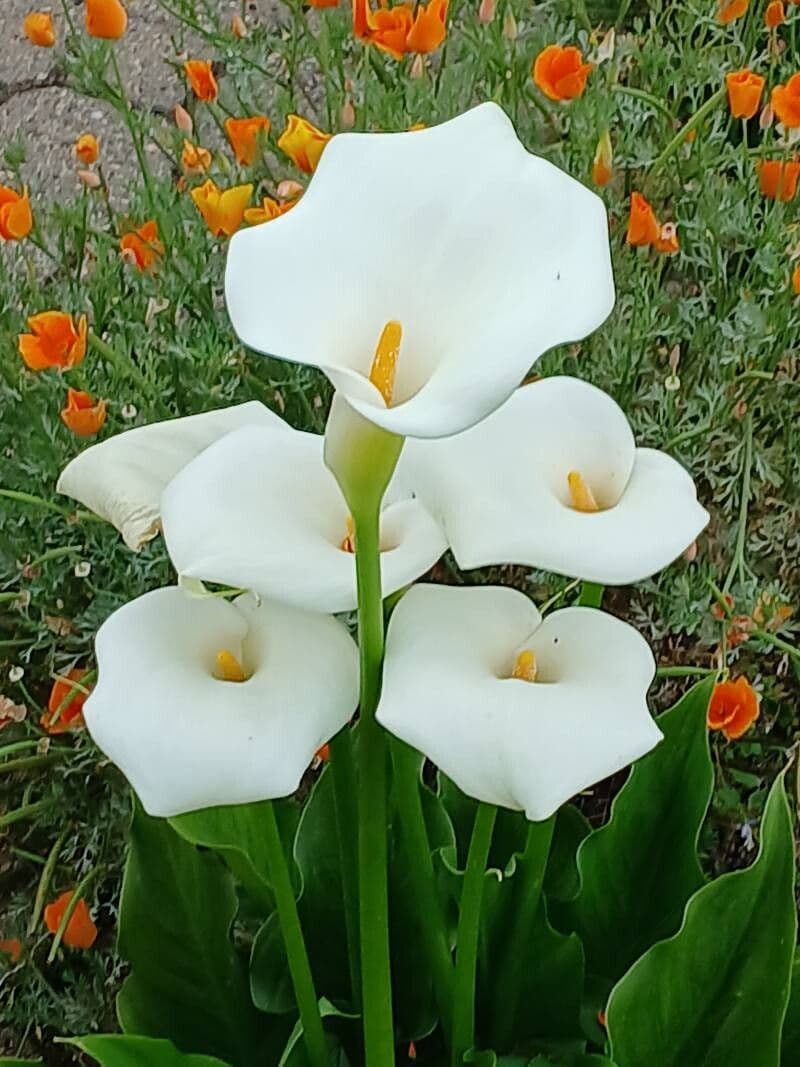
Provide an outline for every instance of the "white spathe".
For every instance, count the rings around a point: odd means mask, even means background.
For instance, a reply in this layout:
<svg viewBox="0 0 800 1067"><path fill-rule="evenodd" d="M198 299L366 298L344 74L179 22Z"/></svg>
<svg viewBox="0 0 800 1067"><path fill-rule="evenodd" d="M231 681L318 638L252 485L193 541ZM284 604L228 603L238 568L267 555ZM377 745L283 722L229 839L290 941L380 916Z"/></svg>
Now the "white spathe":
<svg viewBox="0 0 800 1067"><path fill-rule="evenodd" d="M495 587L449 587L420 584L411 589L396 606L388 628L383 687L376 718L385 728L426 755L467 794L482 801L525 812L531 821L546 819L573 795L618 771L653 748L662 737L647 708L646 695L656 667L647 643L631 626L598 610L577 607L555 611L543 620L529 599L515 589ZM539 670L537 681L529 682L510 677L519 651L533 650Z"/></svg>
<svg viewBox="0 0 800 1067"><path fill-rule="evenodd" d="M289 795L296 789L315 752L349 721L358 701L358 652L345 626L331 617L244 595L232 603L219 599L191 599L175 586L150 592L119 608L101 627L95 639L99 681L84 706L85 722L96 743L126 775L149 815L167 817L212 806L245 803ZM214 676L217 652L229 650L251 675L245 682L223 681Z"/></svg>
<svg viewBox="0 0 800 1067"><path fill-rule="evenodd" d="M678 463L663 452L636 446L628 420L613 399L589 383L570 377L552 377L519 388L502 408L465 433L440 441L407 441L396 476L410 486L442 526L459 566L465 569L503 563L523 564L607 585L620 585L642 580L669 564L688 547L710 520L698 501L694 481ZM577 470L592 491L601 510L587 514L571 506L567 477Z"/></svg>
<svg viewBox="0 0 800 1067"><path fill-rule="evenodd" d="M158 534L160 527L159 501L163 489L182 467L218 438L245 425L284 426L283 420L263 404L252 401L240 405L138 427L116 435L83 451L66 466L57 483L57 491L71 497L115 526L130 549L137 551Z"/></svg>
<svg viewBox="0 0 800 1067"><path fill-rule="evenodd" d="M225 282L227 306L234 329L245 344L262 353L321 368L354 409L385 429L402 436L438 437L456 433L478 422L507 399L538 357L556 344L581 339L602 324L614 305L614 291L605 208L600 198L549 162L525 151L504 111L487 102L442 125L402 134L346 133L335 136L326 147L307 191L293 210L266 225L238 231L230 241ZM403 330L392 405L388 407L368 376L378 340L387 321L399 320Z"/></svg>
<svg viewBox="0 0 800 1067"><path fill-rule="evenodd" d="M223 437L186 466L167 487L161 499L162 522L168 553L181 576L243 587L300 607L332 613L353 610L357 605L355 555L341 547L348 534L348 508L334 477L323 462L323 436L293 430L284 424L281 428L247 427ZM383 594L387 595L417 579L438 560L447 547L443 533L420 501L391 484L384 498L381 516L381 566Z"/></svg>

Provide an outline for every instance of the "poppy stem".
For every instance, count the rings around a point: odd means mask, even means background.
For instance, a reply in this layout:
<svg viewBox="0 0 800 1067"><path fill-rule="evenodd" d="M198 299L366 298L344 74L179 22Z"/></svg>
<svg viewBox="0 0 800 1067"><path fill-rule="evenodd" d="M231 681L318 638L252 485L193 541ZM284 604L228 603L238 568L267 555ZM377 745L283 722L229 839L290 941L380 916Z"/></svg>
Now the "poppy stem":
<svg viewBox="0 0 800 1067"><path fill-rule="evenodd" d="M60 852L70 829L65 828L59 835L51 848L44 865L36 891L33 908L27 930L29 937L35 932L42 914L44 904L57 863Z"/></svg>
<svg viewBox="0 0 800 1067"><path fill-rule="evenodd" d="M647 177L649 183L684 141L687 135L700 124L713 109L726 98L727 89L723 86L712 95L692 116L681 128L669 142L662 152L651 165Z"/></svg>
<svg viewBox="0 0 800 1067"><path fill-rule="evenodd" d="M275 898L277 912L303 1032L303 1039L311 1067L327 1067L329 1059L317 997L297 908L296 900L272 802L264 804L265 816L264 822L266 850L270 881Z"/></svg>
<svg viewBox="0 0 800 1067"><path fill-rule="evenodd" d="M93 868L80 881L73 892L62 916L46 959L47 965L51 965L54 961L65 932L72 916L87 886L100 871L100 868Z"/></svg>
<svg viewBox="0 0 800 1067"><path fill-rule="evenodd" d="M494 805L481 802L477 808L461 893L457 940L453 1006L452 1067L460 1067L465 1053L474 1046L476 980L480 917L486 868L497 811Z"/></svg>

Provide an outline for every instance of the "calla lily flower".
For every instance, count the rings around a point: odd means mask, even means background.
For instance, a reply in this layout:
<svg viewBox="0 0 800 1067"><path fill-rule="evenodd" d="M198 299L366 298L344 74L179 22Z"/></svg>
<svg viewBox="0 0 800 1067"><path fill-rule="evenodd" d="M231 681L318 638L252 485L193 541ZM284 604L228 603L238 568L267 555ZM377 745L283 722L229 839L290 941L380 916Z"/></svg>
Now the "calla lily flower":
<svg viewBox="0 0 800 1067"><path fill-rule="evenodd" d="M276 428L252 425L225 436L187 465L166 488L160 503L167 550L178 572L184 577L226 583L313 610L336 612L354 610L357 602L353 530L347 504L323 458L323 436L292 430L284 424ZM438 560L447 547L442 531L421 502L397 485L389 485L381 516L381 570L385 596L415 580Z"/></svg>
<svg viewBox="0 0 800 1067"><path fill-rule="evenodd" d="M256 351L322 368L346 401L369 421L399 436L438 437L456 433L478 422L506 400L540 355L555 345L584 337L604 322L614 303L606 212L601 199L547 161L526 152L509 119L497 105L488 102L440 126L409 132L386 134L344 133L331 138L302 201L288 214L231 238L226 271L226 299L232 323L241 340Z"/></svg>
<svg viewBox="0 0 800 1067"><path fill-rule="evenodd" d="M230 603L219 598L191 599L175 586L150 592L121 607L102 624L96 640L98 683L83 708L87 727L98 746L120 767L150 815L167 817L212 806L244 803L286 796L295 791L315 752L348 722L358 701L358 654L345 625L333 618L245 595Z"/></svg>
<svg viewBox="0 0 800 1067"><path fill-rule="evenodd" d="M57 484L57 491L75 499L116 527L129 547L136 551L158 534L160 527L160 497L164 488L180 469L218 438L245 425L286 426L282 419L260 403L254 401L232 407L135 428L117 435L82 452L69 463L62 473Z"/></svg>
<svg viewBox="0 0 800 1067"><path fill-rule="evenodd" d="M697 501L695 485L681 465L661 451L637 447L625 414L609 396L588 383L569 377L552 377L521 387L494 415L464 433L442 441L408 441L397 473L414 491L442 525L459 567L466 569L500 563L518 563L604 584L617 585L640 581L674 561L708 523L709 515Z"/></svg>
<svg viewBox="0 0 800 1067"><path fill-rule="evenodd" d="M376 719L389 731L426 755L467 794L481 801L524 812L531 821L545 820L573 795L616 772L654 748L662 736L647 710L646 693L655 673L655 663L646 642L629 624L591 608L566 608L543 618L524 594L505 587L456 588L420 584L411 589L397 605L389 622L383 683Z"/></svg>

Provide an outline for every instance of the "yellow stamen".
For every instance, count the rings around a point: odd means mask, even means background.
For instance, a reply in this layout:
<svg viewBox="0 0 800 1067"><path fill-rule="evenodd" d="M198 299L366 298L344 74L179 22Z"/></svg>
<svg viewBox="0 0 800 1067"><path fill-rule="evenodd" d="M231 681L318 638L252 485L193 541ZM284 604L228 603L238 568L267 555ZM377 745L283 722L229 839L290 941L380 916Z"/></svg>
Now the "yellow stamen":
<svg viewBox="0 0 800 1067"><path fill-rule="evenodd" d="M245 681L247 677L241 663L233 653L226 649L218 651L216 658L216 662L217 670L216 675L220 680L224 680L230 682L241 682Z"/></svg>
<svg viewBox="0 0 800 1067"><path fill-rule="evenodd" d="M346 521L346 528L347 532L340 544L340 549L346 552L355 553L355 526L352 516L348 514Z"/></svg>
<svg viewBox="0 0 800 1067"><path fill-rule="evenodd" d="M578 471L570 471L567 476L571 505L575 510L588 513L598 512L600 509L590 488Z"/></svg>
<svg viewBox="0 0 800 1067"><path fill-rule="evenodd" d="M532 650L527 649L522 651L517 655L514 667L510 677L528 682L535 682L538 671L535 655Z"/></svg>
<svg viewBox="0 0 800 1067"><path fill-rule="evenodd" d="M397 362L399 357L402 334L402 327L399 321L391 320L384 327L376 348L369 375L369 379L381 394L387 406L391 404L393 394Z"/></svg>

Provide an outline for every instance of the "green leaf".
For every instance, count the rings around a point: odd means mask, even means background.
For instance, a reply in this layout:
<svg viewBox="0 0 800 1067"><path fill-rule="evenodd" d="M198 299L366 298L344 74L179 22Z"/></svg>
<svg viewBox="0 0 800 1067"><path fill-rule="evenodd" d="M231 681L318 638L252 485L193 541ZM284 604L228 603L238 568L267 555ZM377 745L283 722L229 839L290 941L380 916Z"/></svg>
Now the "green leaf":
<svg viewBox="0 0 800 1067"><path fill-rule="evenodd" d="M608 1029L613 1057L623 1067L726 1067L736 1063L752 1067L774 1067L779 1061L782 1024L787 1005L796 938L794 839L782 774L771 788L761 826L761 843L757 858L749 868L722 876L696 893L687 906L684 922L676 936L653 946L612 991L608 1011Z"/></svg>
<svg viewBox="0 0 800 1067"><path fill-rule="evenodd" d="M0 1057L0 1065L6 1065L6 1067L28 1067L32 1064L41 1064L44 1062L40 1059L34 1060L25 1060L14 1058Z"/></svg>
<svg viewBox="0 0 800 1067"><path fill-rule="evenodd" d="M580 887L580 876L577 863L577 852L582 842L592 832L590 823L578 808L571 804L565 804L557 811L552 843L545 876L544 889L547 900L570 901L578 894Z"/></svg>
<svg viewBox="0 0 800 1067"><path fill-rule="evenodd" d="M629 778L614 801L609 822L584 840L576 854L582 884L576 899L558 911L569 929L577 930L585 947L588 972L603 978L609 987L655 942L676 932L687 900L705 880L697 856L697 840L712 793L713 769L709 752L706 714L714 679L707 679L692 688L675 706L657 719L665 740L635 765Z"/></svg>
<svg viewBox="0 0 800 1067"><path fill-rule="evenodd" d="M303 1029L301 1021L298 1019L279 1061L278 1067L307 1067L307 1060L305 1048L302 1042ZM342 1020L349 1022L357 1020L360 1016L350 1013L341 1012L325 998L320 998L319 1004L320 1014L323 1020ZM331 1034L326 1032L332 1056L331 1067L346 1067L346 1059L335 1038Z"/></svg>
<svg viewBox="0 0 800 1067"><path fill-rule="evenodd" d="M269 881L263 829L263 814L265 805L273 802L266 802L210 808L171 818L168 822L184 839L192 844L214 849L222 855L251 898L269 913L274 909L274 901ZM290 802L274 802L283 839L288 843L293 840L299 815L298 805Z"/></svg>
<svg viewBox="0 0 800 1067"><path fill-rule="evenodd" d="M124 878L120 911L119 950L133 969L118 996L117 1009L122 1029L129 1034L169 1038L180 1050L219 1056L238 1067L258 1062L260 1018L249 1000L245 969L231 942L230 931L237 905L232 876L214 852L202 852L179 836L165 820L148 817L137 804L131 827L129 856Z"/></svg>
<svg viewBox="0 0 800 1067"><path fill-rule="evenodd" d="M781 1067L796 1067L800 1062L800 949L795 954L792 973L790 997L782 1030L781 1055Z"/></svg>
<svg viewBox="0 0 800 1067"><path fill-rule="evenodd" d="M228 1067L223 1061L214 1057L180 1052L169 1040L129 1035L90 1035L83 1037L65 1039L64 1043L73 1045L89 1055L104 1067L188 1067Z"/></svg>

